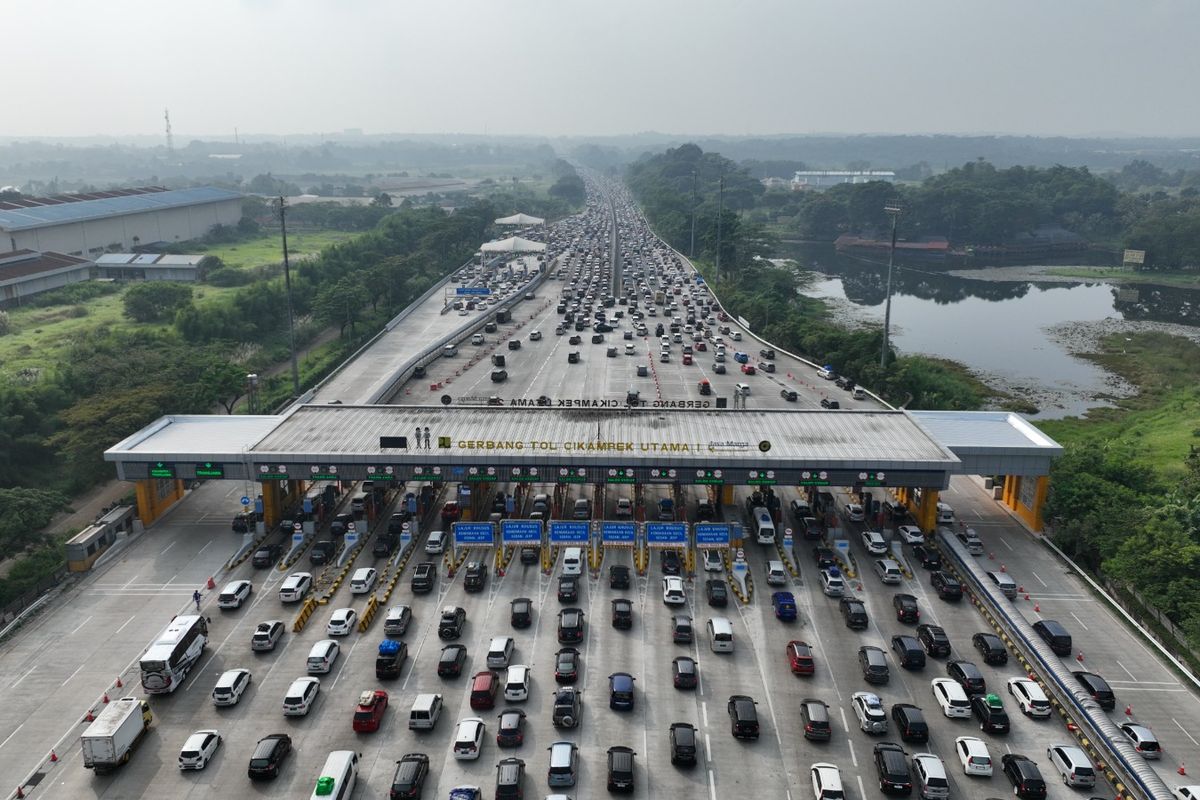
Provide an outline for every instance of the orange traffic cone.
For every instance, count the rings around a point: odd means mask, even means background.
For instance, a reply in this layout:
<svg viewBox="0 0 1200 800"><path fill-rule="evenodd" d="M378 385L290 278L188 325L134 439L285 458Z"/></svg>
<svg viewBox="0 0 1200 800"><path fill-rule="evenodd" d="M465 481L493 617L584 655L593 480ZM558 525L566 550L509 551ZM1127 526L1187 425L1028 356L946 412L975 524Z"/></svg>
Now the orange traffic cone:
<svg viewBox="0 0 1200 800"><path fill-rule="evenodd" d="M58 760L58 758L55 751L52 748L49 760L52 763L56 763Z"/></svg>
<svg viewBox="0 0 1200 800"><path fill-rule="evenodd" d="M1018 588L1018 592L1023 594L1025 590L1024 590L1023 586L1019 586Z"/></svg>
<svg viewBox="0 0 1200 800"><path fill-rule="evenodd" d="M211 590L215 589L215 583L214 578L210 576L207 581L206 586L207 590Z"/></svg>
<svg viewBox="0 0 1200 800"><path fill-rule="evenodd" d="M1184 764L1181 762L1177 770L1177 773L1182 776L1186 776L1186 772Z"/></svg>
<svg viewBox="0 0 1200 800"><path fill-rule="evenodd" d="M1131 705L1127 705L1124 712L1126 716L1131 716L1132 714L1132 710Z"/></svg>
<svg viewBox="0 0 1200 800"><path fill-rule="evenodd" d="M1001 574L1006 572L1006 565L1002 562L1000 569Z"/></svg>
<svg viewBox="0 0 1200 800"><path fill-rule="evenodd" d="M1035 603L1034 609L1035 613L1040 613L1040 604Z"/></svg>
<svg viewBox="0 0 1200 800"><path fill-rule="evenodd" d="M1027 593L1024 594L1024 599L1027 601L1031 600L1030 599L1030 595Z"/></svg>
<svg viewBox="0 0 1200 800"><path fill-rule="evenodd" d="M115 687L119 688L123 687L123 683L120 676L119 674L116 679Z"/></svg>
<svg viewBox="0 0 1200 800"><path fill-rule="evenodd" d="M93 712L89 709L84 720L90 723L94 721L95 719Z"/></svg>
<svg viewBox="0 0 1200 800"><path fill-rule="evenodd" d="M108 704L110 701L109 697L107 693L104 693L102 700L104 704Z"/></svg>
<svg viewBox="0 0 1200 800"><path fill-rule="evenodd" d="M15 797L18 798L23 798L25 797L22 786L17 786Z"/></svg>
<svg viewBox="0 0 1200 800"><path fill-rule="evenodd" d="M1078 662L1082 663L1084 660L1084 655L1082 651L1077 654L1076 659Z"/></svg>

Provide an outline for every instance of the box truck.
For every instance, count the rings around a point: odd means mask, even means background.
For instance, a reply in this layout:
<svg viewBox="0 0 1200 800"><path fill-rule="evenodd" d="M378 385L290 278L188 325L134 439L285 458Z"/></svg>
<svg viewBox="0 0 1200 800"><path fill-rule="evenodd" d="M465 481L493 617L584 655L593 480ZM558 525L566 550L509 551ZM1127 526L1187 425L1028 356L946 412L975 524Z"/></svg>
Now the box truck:
<svg viewBox="0 0 1200 800"><path fill-rule="evenodd" d="M153 722L153 715L147 702L134 697L126 697L111 702L91 724L81 736L83 763L86 768L94 769L97 774L105 774L128 761L133 749Z"/></svg>

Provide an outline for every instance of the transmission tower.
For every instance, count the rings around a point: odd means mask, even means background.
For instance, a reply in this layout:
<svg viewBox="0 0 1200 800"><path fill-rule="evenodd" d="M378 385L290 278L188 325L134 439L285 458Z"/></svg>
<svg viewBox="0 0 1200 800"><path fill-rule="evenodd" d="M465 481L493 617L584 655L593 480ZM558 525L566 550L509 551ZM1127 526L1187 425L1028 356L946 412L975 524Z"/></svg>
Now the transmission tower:
<svg viewBox="0 0 1200 800"><path fill-rule="evenodd" d="M174 154L172 132L169 114L169 109L164 109L164 114L166 138L169 154L172 158Z"/></svg>

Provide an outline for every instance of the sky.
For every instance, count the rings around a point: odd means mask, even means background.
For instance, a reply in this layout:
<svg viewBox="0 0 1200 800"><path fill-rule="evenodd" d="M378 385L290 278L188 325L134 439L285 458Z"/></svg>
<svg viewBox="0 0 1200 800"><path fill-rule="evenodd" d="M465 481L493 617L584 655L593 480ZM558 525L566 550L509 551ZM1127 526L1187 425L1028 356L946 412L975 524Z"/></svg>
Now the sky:
<svg viewBox="0 0 1200 800"><path fill-rule="evenodd" d="M10 137L161 134L167 107L176 137L332 132L517 134L598 136L653 131L672 134L889 133L1007 133L1045 135L1200 135L1200 104L1193 101L1200 70L1200 4L1191 0L909 0L589 0L107 0L57 0L7 5L6 64L0 132Z"/></svg>

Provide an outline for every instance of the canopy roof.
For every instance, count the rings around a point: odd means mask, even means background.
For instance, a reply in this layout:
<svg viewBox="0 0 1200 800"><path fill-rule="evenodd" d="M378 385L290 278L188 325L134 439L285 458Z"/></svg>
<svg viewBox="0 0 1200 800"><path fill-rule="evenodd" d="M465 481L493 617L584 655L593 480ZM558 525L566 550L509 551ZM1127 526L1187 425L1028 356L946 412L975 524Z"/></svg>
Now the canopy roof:
<svg viewBox="0 0 1200 800"><path fill-rule="evenodd" d="M484 252L511 252L515 253L542 252L547 248L545 244L514 236L502 240L485 243L480 250Z"/></svg>
<svg viewBox="0 0 1200 800"><path fill-rule="evenodd" d="M536 217L522 213L520 213L507 217L499 218L494 221L496 225L540 225L546 221L542 218Z"/></svg>

